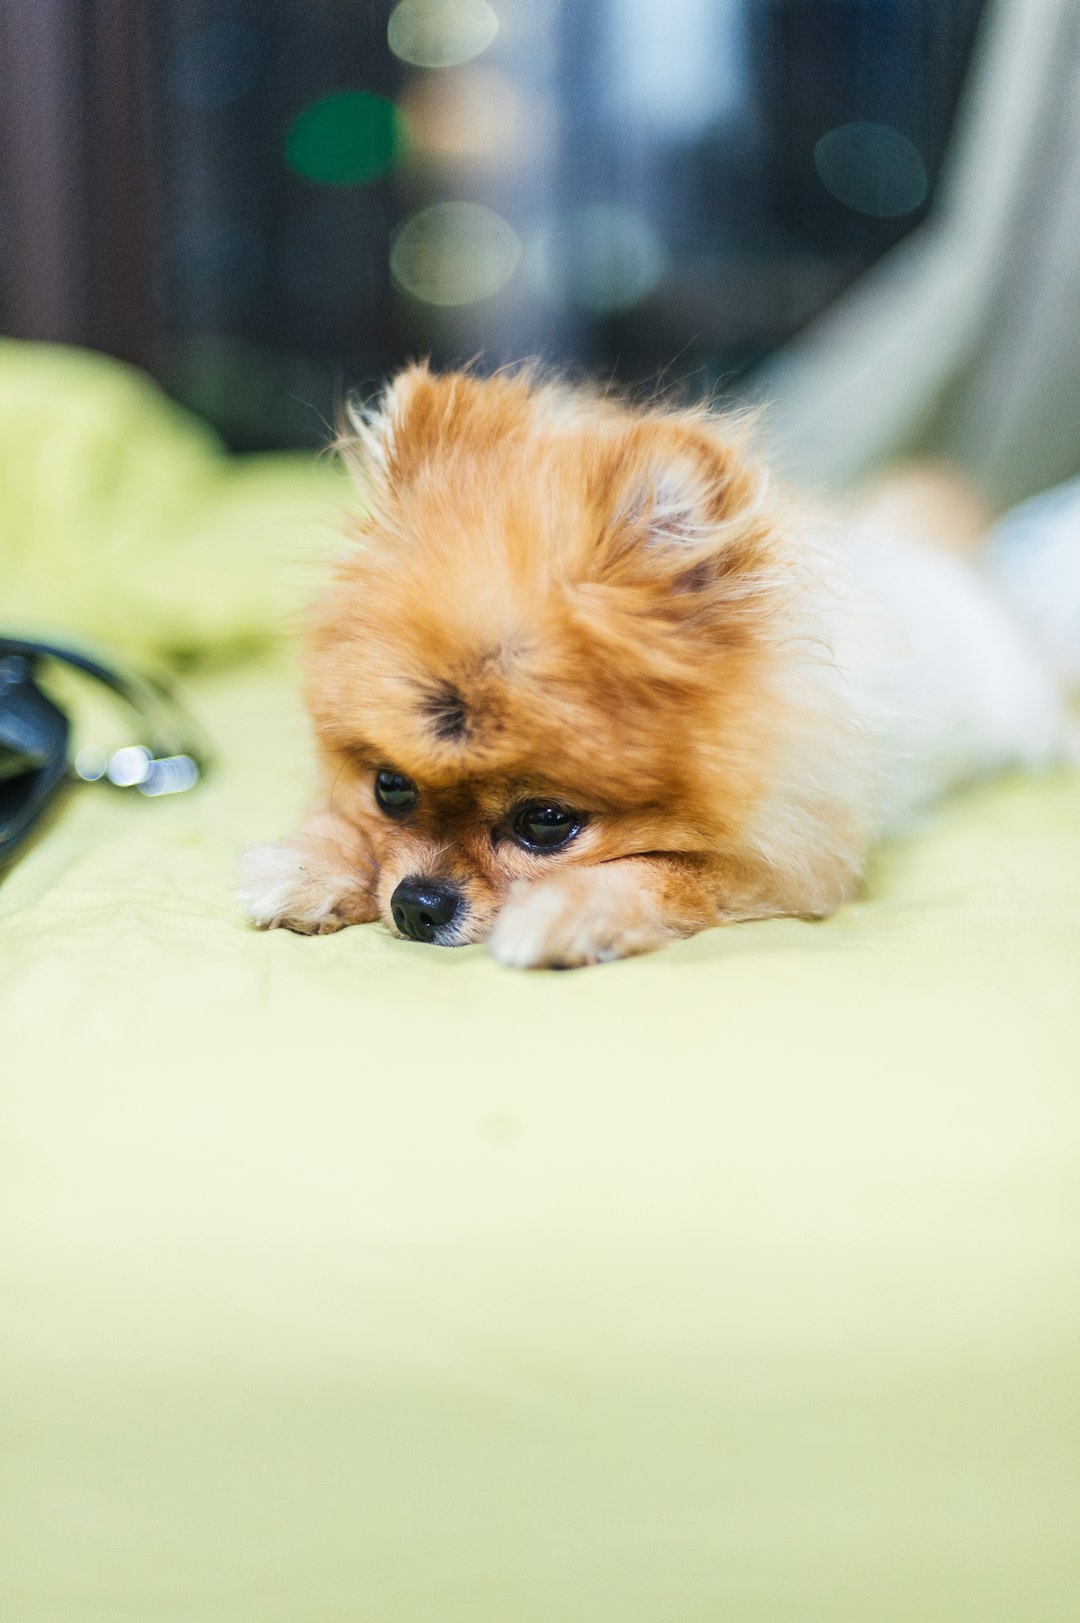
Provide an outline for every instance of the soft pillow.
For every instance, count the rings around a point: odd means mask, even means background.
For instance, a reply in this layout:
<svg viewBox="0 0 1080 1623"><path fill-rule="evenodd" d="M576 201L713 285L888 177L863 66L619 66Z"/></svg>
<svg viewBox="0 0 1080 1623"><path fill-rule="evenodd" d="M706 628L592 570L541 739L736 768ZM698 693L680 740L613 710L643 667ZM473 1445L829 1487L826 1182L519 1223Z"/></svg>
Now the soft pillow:
<svg viewBox="0 0 1080 1623"><path fill-rule="evenodd" d="M331 462L297 454L231 458L211 430L168 400L151 381L126 366L90 353L7 340L0 342L0 628L98 641L135 658L223 659L258 646L287 628L308 589L307 566L333 548L336 517L347 488Z"/></svg>

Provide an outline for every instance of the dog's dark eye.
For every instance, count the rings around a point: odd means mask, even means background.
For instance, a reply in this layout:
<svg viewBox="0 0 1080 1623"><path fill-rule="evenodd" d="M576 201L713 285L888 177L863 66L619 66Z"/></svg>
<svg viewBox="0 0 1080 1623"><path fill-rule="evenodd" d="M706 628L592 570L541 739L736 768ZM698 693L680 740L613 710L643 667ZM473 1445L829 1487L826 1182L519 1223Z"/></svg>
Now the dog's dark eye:
<svg viewBox="0 0 1080 1623"><path fill-rule="evenodd" d="M579 830L584 820L582 815L553 802L533 801L522 807L513 820L513 832L519 842L530 849L551 850L565 845Z"/></svg>
<svg viewBox="0 0 1080 1623"><path fill-rule="evenodd" d="M414 782L402 773L383 769L376 774L375 783L375 797L380 807L391 817L401 817L414 807L418 799L418 791Z"/></svg>

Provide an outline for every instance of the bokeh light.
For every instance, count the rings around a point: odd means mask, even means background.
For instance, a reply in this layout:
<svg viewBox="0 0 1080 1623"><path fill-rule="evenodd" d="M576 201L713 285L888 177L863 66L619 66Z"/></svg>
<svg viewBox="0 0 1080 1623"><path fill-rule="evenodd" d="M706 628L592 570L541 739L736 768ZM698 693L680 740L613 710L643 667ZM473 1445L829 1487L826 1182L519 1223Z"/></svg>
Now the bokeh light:
<svg viewBox="0 0 1080 1623"><path fill-rule="evenodd" d="M667 256L662 242L644 215L622 205L599 203L585 206L543 228L529 245L528 266L530 277L549 297L595 313L614 313L639 303L661 280L667 269Z"/></svg>
<svg viewBox="0 0 1080 1623"><path fill-rule="evenodd" d="M499 18L485 0L401 0L390 16L386 36L391 49L398 58L414 66L425 68L448 67L466 62L483 52L493 41L499 29Z"/></svg>
<svg viewBox="0 0 1080 1623"><path fill-rule="evenodd" d="M526 93L506 75L490 67L475 66L417 76L401 97L400 107L407 131L410 154L431 162L481 164L490 169L516 168L526 161L532 164L545 157L551 148L552 120L550 109L538 98Z"/></svg>
<svg viewBox="0 0 1080 1623"><path fill-rule="evenodd" d="M76 774L82 780L88 782L96 782L105 776L108 764L108 758L99 746L89 744L81 747L76 754L73 763Z"/></svg>
<svg viewBox="0 0 1080 1623"><path fill-rule="evenodd" d="M148 776L152 760L151 752L143 745L129 745L119 749L111 756L106 769L106 775L110 782L119 787L131 787L142 783Z"/></svg>
<svg viewBox="0 0 1080 1623"><path fill-rule="evenodd" d="M398 230L391 245L390 266L397 285L417 299L436 306L456 306L475 303L497 292L512 277L521 256L521 243L510 225L491 209L472 202L456 201L432 205L413 214Z"/></svg>
<svg viewBox="0 0 1080 1623"><path fill-rule="evenodd" d="M329 186L361 185L389 172L399 154L400 130L397 108L387 98L366 91L345 91L325 96L303 109L293 122L286 137L286 159L292 171L317 184Z"/></svg>
<svg viewBox="0 0 1080 1623"><path fill-rule="evenodd" d="M157 797L185 792L194 787L200 778L200 769L194 758L185 753L173 756L155 759L151 761L145 778L138 784L139 792L148 797Z"/></svg>
<svg viewBox="0 0 1080 1623"><path fill-rule="evenodd" d="M819 140L814 149L814 165L821 182L834 197L854 211L873 218L887 218L911 212L925 201L929 188L928 174L920 152L909 138L890 125L872 122L857 122L835 127Z"/></svg>

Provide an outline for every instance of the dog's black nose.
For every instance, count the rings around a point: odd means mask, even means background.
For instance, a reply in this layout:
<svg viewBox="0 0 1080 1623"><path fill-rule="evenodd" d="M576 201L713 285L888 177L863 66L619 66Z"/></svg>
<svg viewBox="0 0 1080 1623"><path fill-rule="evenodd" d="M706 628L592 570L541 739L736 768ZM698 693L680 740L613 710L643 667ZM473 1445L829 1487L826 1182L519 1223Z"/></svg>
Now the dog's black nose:
<svg viewBox="0 0 1080 1623"><path fill-rule="evenodd" d="M450 924L460 908L462 898L454 885L446 880L408 876L399 883L391 896L391 912L396 926L402 934L416 941L433 942L439 929Z"/></svg>

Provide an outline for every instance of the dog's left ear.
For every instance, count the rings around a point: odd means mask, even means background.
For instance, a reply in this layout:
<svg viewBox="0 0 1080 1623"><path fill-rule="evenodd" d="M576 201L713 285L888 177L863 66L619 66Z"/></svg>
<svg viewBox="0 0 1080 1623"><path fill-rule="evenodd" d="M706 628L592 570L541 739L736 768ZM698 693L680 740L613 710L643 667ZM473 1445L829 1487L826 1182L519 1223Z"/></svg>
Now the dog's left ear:
<svg viewBox="0 0 1080 1623"><path fill-rule="evenodd" d="M612 515L613 525L636 545L684 550L700 542L708 530L710 517L717 509L717 480L710 473L704 458L692 458L681 449L646 459L627 480Z"/></svg>
<svg viewBox="0 0 1080 1623"><path fill-rule="evenodd" d="M749 563L762 529L765 494L764 474L745 452L746 433L740 424L713 422L662 420L641 424L617 446L608 467L607 489L602 493L603 527L600 567L608 577L667 577L675 590L691 590L722 574L731 574Z"/></svg>

